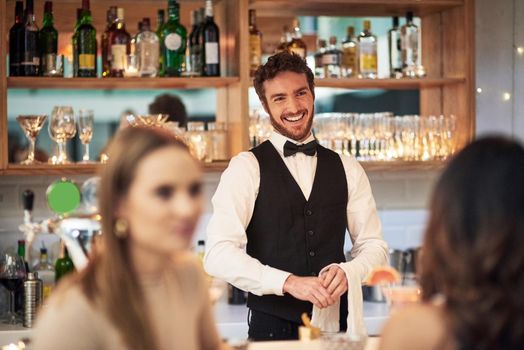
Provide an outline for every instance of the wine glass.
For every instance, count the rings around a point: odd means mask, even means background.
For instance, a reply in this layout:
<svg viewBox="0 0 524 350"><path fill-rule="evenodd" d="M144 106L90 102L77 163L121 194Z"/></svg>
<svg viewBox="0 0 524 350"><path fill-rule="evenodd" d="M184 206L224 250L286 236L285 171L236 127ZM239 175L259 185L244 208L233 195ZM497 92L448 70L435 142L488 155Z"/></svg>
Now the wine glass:
<svg viewBox="0 0 524 350"><path fill-rule="evenodd" d="M19 164L28 165L39 163L41 163L35 159L35 149L36 139L40 131L44 124L47 117L46 115L19 115L16 119L29 141L29 151L26 159Z"/></svg>
<svg viewBox="0 0 524 350"><path fill-rule="evenodd" d="M89 144L92 139L93 133L94 115L93 110L87 109L80 109L78 116L78 131L81 142L84 146L84 152L81 163L91 163L89 156Z"/></svg>
<svg viewBox="0 0 524 350"><path fill-rule="evenodd" d="M67 140L73 138L76 133L76 125L74 115L73 108L69 106L54 106L48 126L49 136L58 144L58 155L51 157L49 162L53 164L66 164L70 163L66 150L66 144Z"/></svg>
<svg viewBox="0 0 524 350"><path fill-rule="evenodd" d="M12 324L16 324L17 320L17 316L15 312L15 293L23 284L26 274L25 265L21 257L15 254L7 253L3 253L0 257L0 282L9 292L9 310L6 321L5 323Z"/></svg>

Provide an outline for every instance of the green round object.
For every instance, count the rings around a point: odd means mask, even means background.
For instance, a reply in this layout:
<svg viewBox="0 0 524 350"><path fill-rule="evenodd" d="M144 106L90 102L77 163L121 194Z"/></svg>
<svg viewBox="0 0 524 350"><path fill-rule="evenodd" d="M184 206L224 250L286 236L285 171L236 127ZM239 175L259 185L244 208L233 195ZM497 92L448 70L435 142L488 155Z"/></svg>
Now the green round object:
<svg viewBox="0 0 524 350"><path fill-rule="evenodd" d="M79 206L81 199L81 194L79 188L70 180L66 179L62 179L54 182L48 187L47 192L47 202L49 207L54 213L59 214L64 214L69 213L73 211Z"/></svg>

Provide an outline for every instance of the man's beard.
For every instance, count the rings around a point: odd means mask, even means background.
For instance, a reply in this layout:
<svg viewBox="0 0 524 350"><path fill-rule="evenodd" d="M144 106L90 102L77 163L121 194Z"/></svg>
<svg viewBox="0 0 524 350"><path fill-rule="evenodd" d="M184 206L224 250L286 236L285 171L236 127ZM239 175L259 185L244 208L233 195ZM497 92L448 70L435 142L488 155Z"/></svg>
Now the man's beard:
<svg viewBox="0 0 524 350"><path fill-rule="evenodd" d="M273 128L279 133L284 136L290 139L297 141L301 141L305 139L311 133L314 114L314 106L311 112L311 117L307 125L303 132L297 135L287 130L284 125L279 124L274 120L276 120L268 108L268 111ZM303 110L307 112L307 110ZM307 116L303 117L306 118Z"/></svg>

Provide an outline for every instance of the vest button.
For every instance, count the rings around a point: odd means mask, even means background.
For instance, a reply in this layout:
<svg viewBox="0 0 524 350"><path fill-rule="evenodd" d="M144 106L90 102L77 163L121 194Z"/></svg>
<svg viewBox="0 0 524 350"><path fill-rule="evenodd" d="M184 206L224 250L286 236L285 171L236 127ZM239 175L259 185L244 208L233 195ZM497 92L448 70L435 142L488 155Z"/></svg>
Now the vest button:
<svg viewBox="0 0 524 350"><path fill-rule="evenodd" d="M310 251L309 254L312 258L313 257L315 256L315 252L314 251Z"/></svg>
<svg viewBox="0 0 524 350"><path fill-rule="evenodd" d="M310 230L308 232L307 230L307 234L310 236L313 236L314 235L314 231Z"/></svg>
<svg viewBox="0 0 524 350"><path fill-rule="evenodd" d="M310 216L314 213L312 211L308 209L309 210L306 210L305 214L308 216Z"/></svg>

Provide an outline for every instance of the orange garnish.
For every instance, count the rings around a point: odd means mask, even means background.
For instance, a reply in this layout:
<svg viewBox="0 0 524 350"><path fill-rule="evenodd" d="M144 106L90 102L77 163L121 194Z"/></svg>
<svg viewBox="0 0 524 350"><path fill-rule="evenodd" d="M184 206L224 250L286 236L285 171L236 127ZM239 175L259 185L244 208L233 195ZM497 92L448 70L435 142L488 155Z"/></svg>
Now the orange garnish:
<svg viewBox="0 0 524 350"><path fill-rule="evenodd" d="M400 274L397 270L390 266L380 266L373 269L366 280L364 284L371 285L376 285L388 283L395 283L400 282L401 278Z"/></svg>

